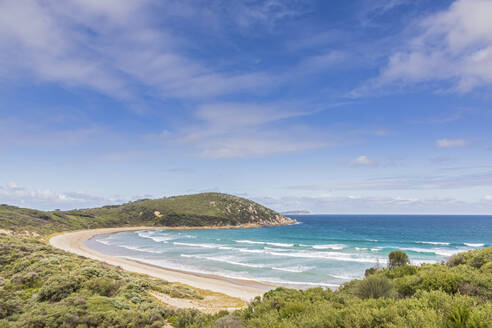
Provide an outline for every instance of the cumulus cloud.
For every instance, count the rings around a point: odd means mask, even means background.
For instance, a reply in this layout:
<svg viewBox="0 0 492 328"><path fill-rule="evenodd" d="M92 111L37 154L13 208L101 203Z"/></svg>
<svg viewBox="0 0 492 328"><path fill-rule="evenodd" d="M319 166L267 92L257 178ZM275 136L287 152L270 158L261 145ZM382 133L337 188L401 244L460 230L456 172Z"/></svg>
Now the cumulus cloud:
<svg viewBox="0 0 492 328"><path fill-rule="evenodd" d="M429 16L416 22L417 30L414 37L400 50L390 55L388 64L382 70L378 77L352 92L353 97L366 96L383 87L395 84L403 87L412 84L437 81L448 82L448 91L467 92L482 87L492 87L492 21L489 16L492 11L492 2L487 0L457 0L447 9Z"/></svg>
<svg viewBox="0 0 492 328"><path fill-rule="evenodd" d="M463 147L467 146L467 142L463 139L450 139L444 138L442 139L438 139L436 142L436 146L440 148L452 148Z"/></svg>

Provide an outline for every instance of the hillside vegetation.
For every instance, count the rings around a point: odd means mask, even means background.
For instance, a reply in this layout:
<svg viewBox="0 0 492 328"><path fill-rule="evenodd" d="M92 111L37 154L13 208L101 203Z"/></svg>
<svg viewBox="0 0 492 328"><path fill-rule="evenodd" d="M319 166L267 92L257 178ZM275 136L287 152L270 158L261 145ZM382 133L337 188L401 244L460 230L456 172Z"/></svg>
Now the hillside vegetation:
<svg viewBox="0 0 492 328"><path fill-rule="evenodd" d="M15 231L22 231L26 230L39 233L49 233L70 230L123 226L222 226L229 225L233 226L247 224L270 225L286 224L296 222L274 211L252 201L239 197L218 193L202 193L191 195L179 196L157 199L149 199L130 202L122 205L106 206L98 208L66 211L43 211L26 209L5 205L0 205L0 228Z"/></svg>

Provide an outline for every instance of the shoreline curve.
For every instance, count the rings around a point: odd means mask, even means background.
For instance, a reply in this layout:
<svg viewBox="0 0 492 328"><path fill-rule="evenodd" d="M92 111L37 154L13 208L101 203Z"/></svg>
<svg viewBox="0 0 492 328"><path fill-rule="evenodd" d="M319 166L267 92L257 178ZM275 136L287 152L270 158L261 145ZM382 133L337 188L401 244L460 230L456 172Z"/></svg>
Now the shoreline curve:
<svg viewBox="0 0 492 328"><path fill-rule="evenodd" d="M146 275L171 282L181 283L196 288L207 290L224 294L241 299L245 301L250 301L256 297L261 296L268 291L277 287L277 286L251 280L244 280L227 278L222 276L196 273L189 272L162 267L120 257L113 256L101 253L92 249L85 245L85 242L97 235L104 234L109 234L128 231L153 230L167 229L178 230L233 228L248 228L259 227L255 225L248 226L202 227L131 227L111 228L93 229L62 233L54 236L49 239L49 244L54 247L75 254L112 265L118 266L127 271Z"/></svg>

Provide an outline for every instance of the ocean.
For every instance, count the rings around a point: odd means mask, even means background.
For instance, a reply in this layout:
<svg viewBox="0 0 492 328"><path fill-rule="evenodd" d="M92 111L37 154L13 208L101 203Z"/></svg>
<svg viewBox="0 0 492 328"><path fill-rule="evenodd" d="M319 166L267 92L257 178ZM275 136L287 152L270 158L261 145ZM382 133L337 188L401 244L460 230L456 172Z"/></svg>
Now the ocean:
<svg viewBox="0 0 492 328"><path fill-rule="evenodd" d="M109 255L120 256L163 267L191 272L219 275L224 277L253 280L299 288L318 287L336 287L350 280L364 277L365 269L376 266L387 266L387 254L393 250L403 250L408 254L412 264L433 263L444 261L455 253L492 246L492 216L442 215L292 215L300 223L296 225L241 229L193 230L180 231L174 230L160 230L128 232L97 236L86 242L88 247Z"/></svg>

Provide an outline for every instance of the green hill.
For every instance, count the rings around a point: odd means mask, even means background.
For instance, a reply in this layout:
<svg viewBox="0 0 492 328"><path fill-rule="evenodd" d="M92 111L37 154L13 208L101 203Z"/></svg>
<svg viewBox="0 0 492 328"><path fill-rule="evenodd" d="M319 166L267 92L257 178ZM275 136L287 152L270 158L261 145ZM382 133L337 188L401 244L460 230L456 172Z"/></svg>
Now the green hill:
<svg viewBox="0 0 492 328"><path fill-rule="evenodd" d="M131 202L121 205L104 206L99 208L64 211L43 211L21 208L5 205L0 205L0 228L15 231L28 231L40 233L81 229L124 226L207 226L268 225L293 224L294 220L285 217L274 211L247 199L230 195L218 193L203 193L191 195L177 196L158 199L147 199Z"/></svg>

